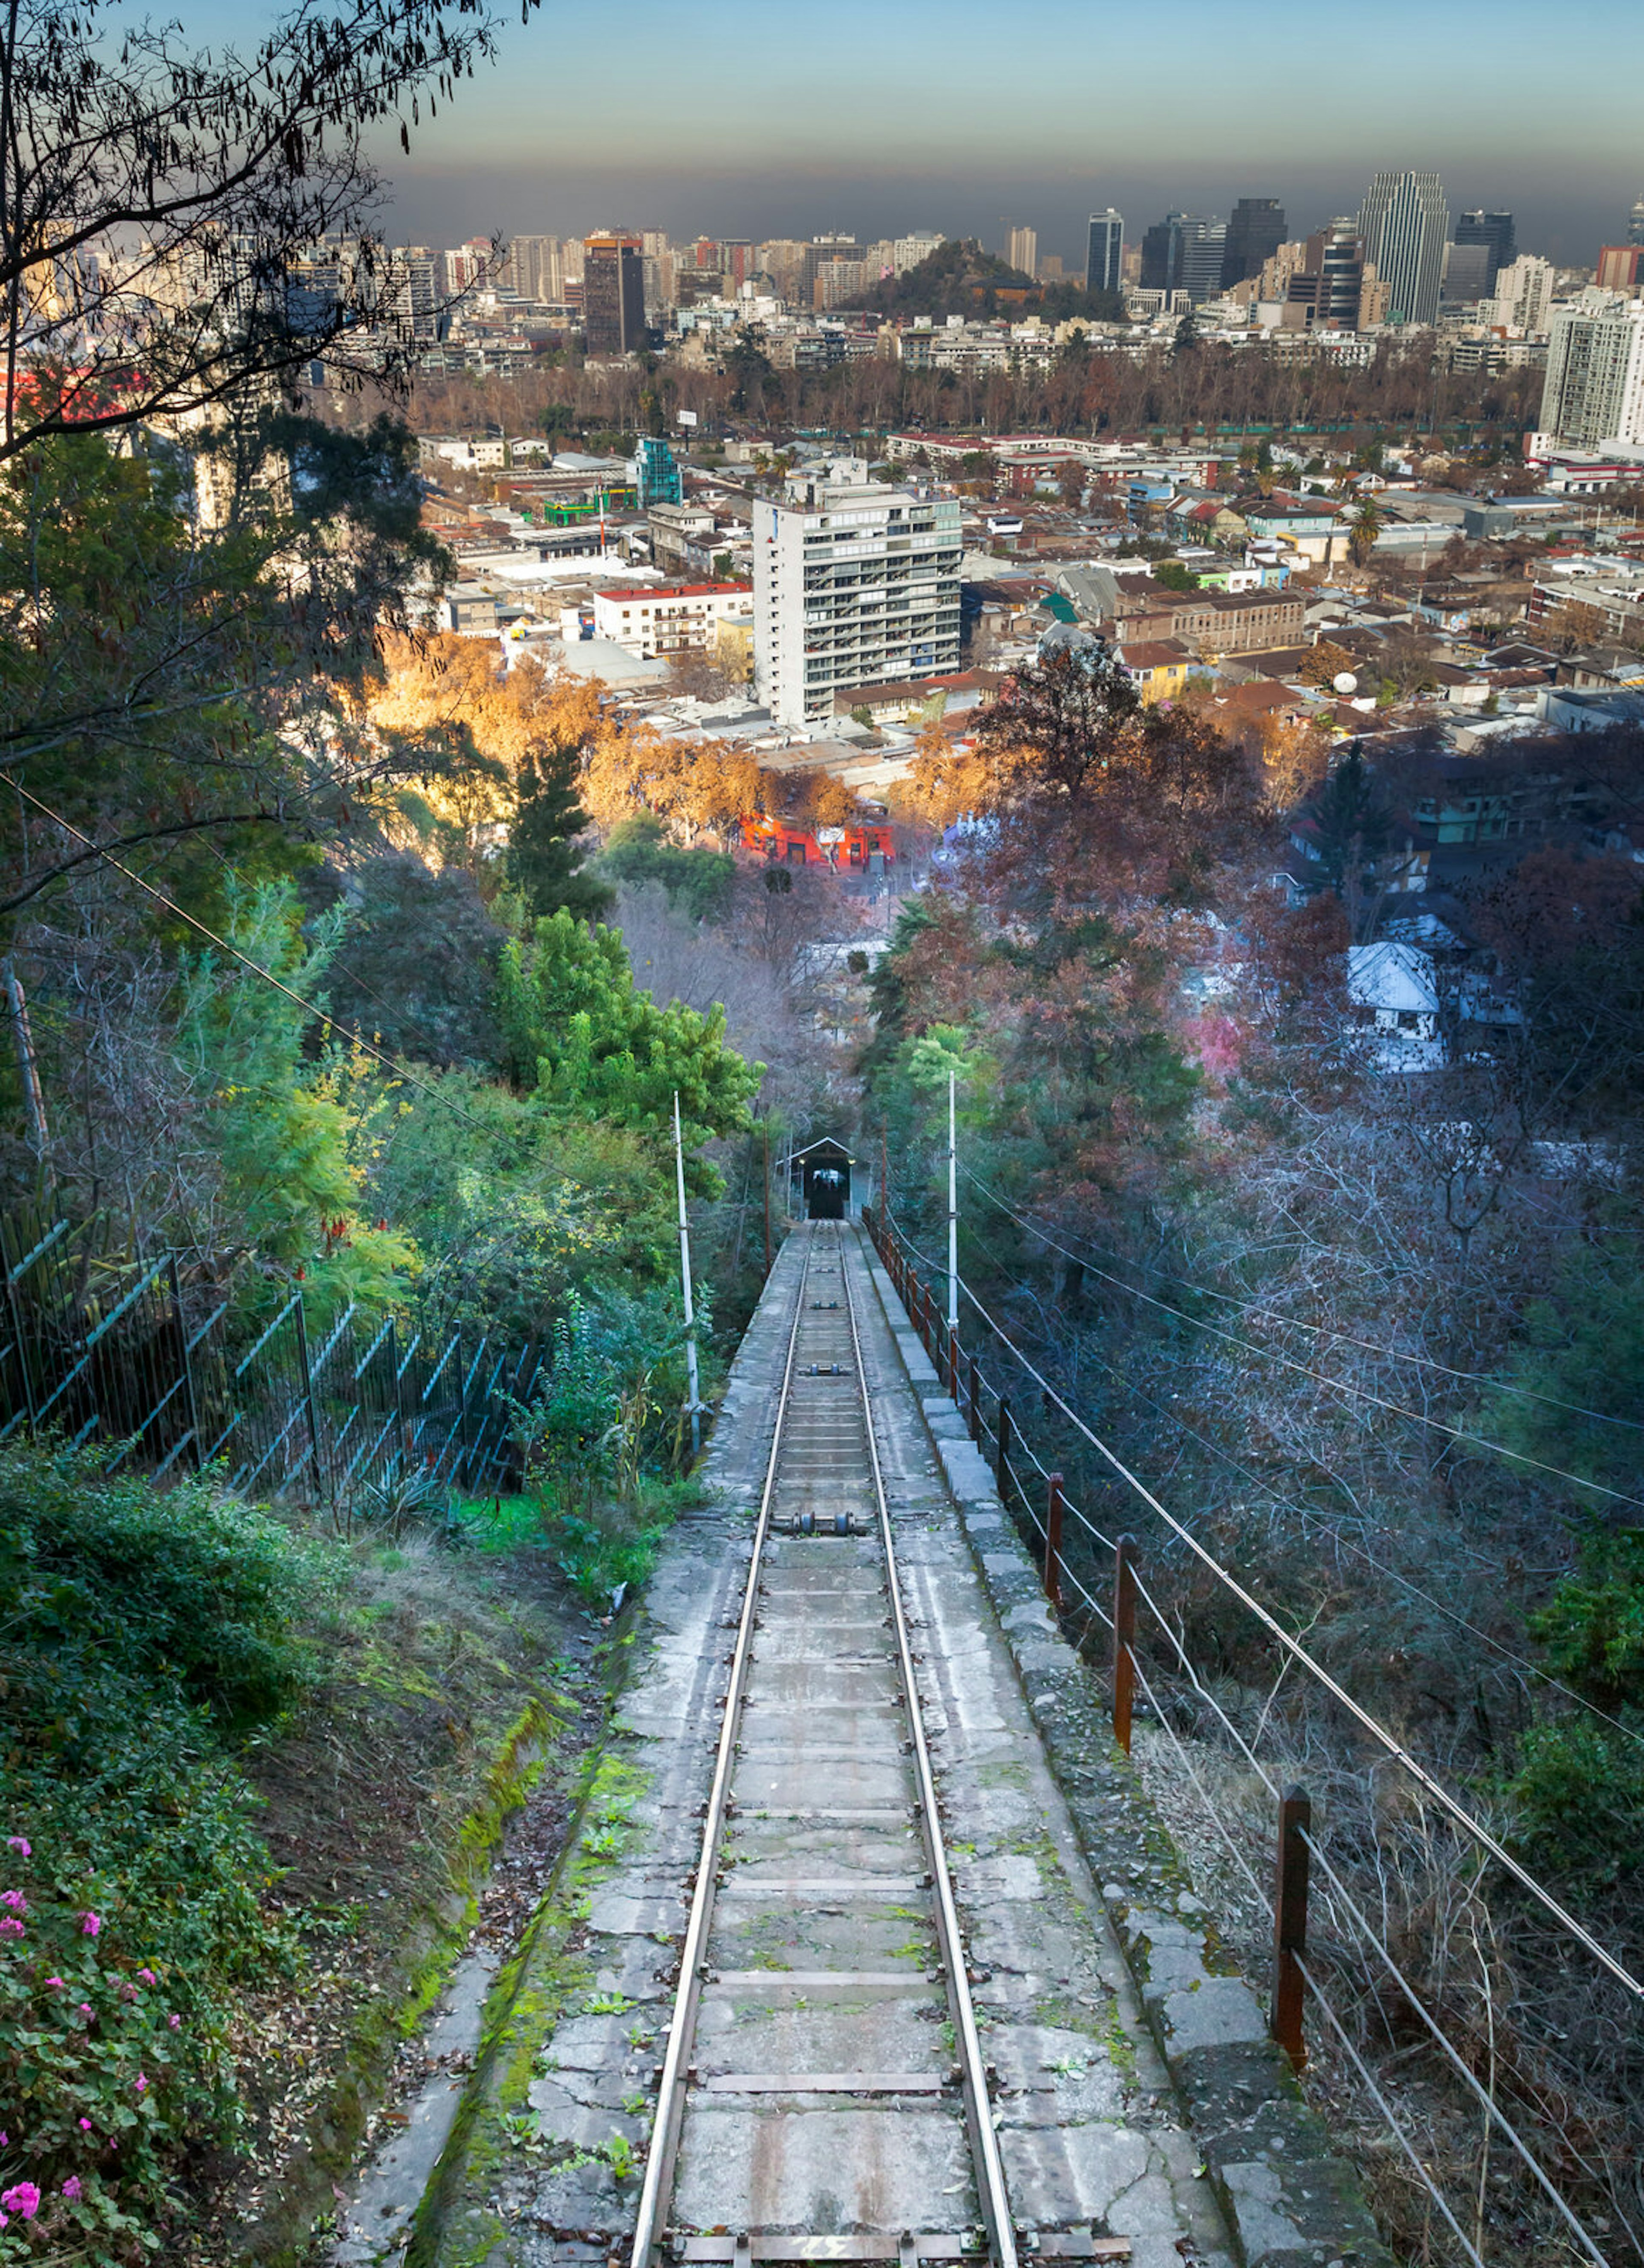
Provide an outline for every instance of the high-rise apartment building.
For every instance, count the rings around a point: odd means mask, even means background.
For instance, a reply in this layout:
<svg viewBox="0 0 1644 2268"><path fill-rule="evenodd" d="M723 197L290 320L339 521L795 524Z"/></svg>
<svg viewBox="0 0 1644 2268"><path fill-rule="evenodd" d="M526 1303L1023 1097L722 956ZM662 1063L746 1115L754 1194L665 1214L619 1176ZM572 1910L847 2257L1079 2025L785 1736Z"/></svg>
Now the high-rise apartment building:
<svg viewBox="0 0 1644 2268"><path fill-rule="evenodd" d="M1490 315L1494 325L1530 338L1539 335L1547 330L1554 284L1554 272L1550 262L1535 255L1522 254L1499 272Z"/></svg>
<svg viewBox="0 0 1644 2268"><path fill-rule="evenodd" d="M1287 240L1280 245L1262 264L1257 284L1257 296L1262 301L1285 303L1291 278L1305 267L1309 245L1303 240Z"/></svg>
<svg viewBox="0 0 1644 2268"><path fill-rule="evenodd" d="M894 239L892 266L898 276L919 264L937 250L947 239L939 232L923 231Z"/></svg>
<svg viewBox="0 0 1644 2268"><path fill-rule="evenodd" d="M1618 298L1590 289L1574 302L1553 311L1550 318L1547 371L1539 422L1540 430L1559 445L1594 449L1615 441L1644 442L1644 299Z"/></svg>
<svg viewBox="0 0 1644 2268"><path fill-rule="evenodd" d="M402 335L433 342L445 335L444 255L430 247L411 246L396 249L390 254L384 277L380 304L387 317Z"/></svg>
<svg viewBox="0 0 1644 2268"><path fill-rule="evenodd" d="M1093 214L1089 218L1085 281L1087 291L1119 291L1123 280L1124 223L1122 215L1110 207L1100 214Z"/></svg>
<svg viewBox="0 0 1644 2268"><path fill-rule="evenodd" d="M830 719L837 693L881 681L925 679L959 667L961 509L956 499L923 499L869 480L866 460L847 458L821 464L790 480L784 501L754 505L754 645L756 692L778 722L797 729Z"/></svg>
<svg viewBox="0 0 1644 2268"><path fill-rule="evenodd" d="M1359 232L1365 241L1366 254L1390 291L1389 321L1397 324L1434 324L1438 313L1445 247L1449 237L1449 209L1443 188L1437 172L1381 172L1374 177L1359 213Z"/></svg>
<svg viewBox="0 0 1644 2268"><path fill-rule="evenodd" d="M498 281L523 298L537 303L557 304L563 300L565 275L564 243L558 236L527 235L514 237L508 244Z"/></svg>
<svg viewBox="0 0 1644 2268"><path fill-rule="evenodd" d="M1632 208L1629 223L1627 240L1630 245L1644 247L1644 196L1640 196Z"/></svg>
<svg viewBox="0 0 1644 2268"><path fill-rule="evenodd" d="M1640 288L1644 262L1644 245L1601 247L1594 280L1602 290L1631 292Z"/></svg>
<svg viewBox="0 0 1644 2268"><path fill-rule="evenodd" d="M815 237L804 247L800 282L801 304L807 308L818 308L821 304L816 289L817 271L823 263L837 261L860 261L865 257L866 247L853 236L836 233Z"/></svg>
<svg viewBox="0 0 1644 2268"><path fill-rule="evenodd" d="M768 276L778 297L792 304L800 301L807 246L801 239L773 239L762 242L755 249L755 272Z"/></svg>
<svg viewBox="0 0 1644 2268"><path fill-rule="evenodd" d="M586 354L594 357L623 356L643 346L645 335L644 244L641 236L617 230L590 234L584 241L583 293L583 324Z"/></svg>
<svg viewBox="0 0 1644 2268"><path fill-rule="evenodd" d="M1031 227L1013 225L1008 229L1004 247L1004 256L1009 267L1031 278L1036 275L1037 257L1037 232Z"/></svg>
<svg viewBox="0 0 1644 2268"><path fill-rule="evenodd" d="M1258 275L1266 261L1273 255L1285 239L1286 214L1276 198L1244 198L1237 200L1227 225L1220 284L1224 291Z"/></svg>
<svg viewBox="0 0 1644 2268"><path fill-rule="evenodd" d="M488 281L498 280L498 266L493 257L493 247L490 239L471 239L461 247L446 251L444 255L446 288L450 296L458 296Z"/></svg>
<svg viewBox="0 0 1644 2268"><path fill-rule="evenodd" d="M1511 211L1479 210L1461 213L1456 221L1454 239L1456 247L1485 247L1488 255L1485 290L1476 296L1487 297L1493 294L1497 276L1502 269L1511 264L1516 256L1515 224Z"/></svg>

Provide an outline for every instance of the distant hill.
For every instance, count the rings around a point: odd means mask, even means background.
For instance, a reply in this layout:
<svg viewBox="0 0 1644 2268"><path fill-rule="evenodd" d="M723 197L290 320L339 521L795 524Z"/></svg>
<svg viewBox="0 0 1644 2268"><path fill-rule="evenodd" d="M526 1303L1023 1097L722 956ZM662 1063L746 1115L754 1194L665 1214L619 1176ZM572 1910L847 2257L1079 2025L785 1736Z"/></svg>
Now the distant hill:
<svg viewBox="0 0 1644 2268"><path fill-rule="evenodd" d="M867 293L862 305L870 311L893 315L933 317L1036 314L1059 321L1081 313L1106 321L1123 319L1123 304L1117 293L1088 293L1073 281L1043 284L984 249L976 239L948 240L902 276L885 279Z"/></svg>

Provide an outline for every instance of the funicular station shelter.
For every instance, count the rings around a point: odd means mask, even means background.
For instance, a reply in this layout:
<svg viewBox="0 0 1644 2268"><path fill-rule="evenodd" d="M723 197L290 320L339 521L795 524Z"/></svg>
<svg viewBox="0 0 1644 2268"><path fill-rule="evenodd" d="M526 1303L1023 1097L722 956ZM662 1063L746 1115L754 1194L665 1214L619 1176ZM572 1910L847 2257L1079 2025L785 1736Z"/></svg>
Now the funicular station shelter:
<svg viewBox="0 0 1644 2268"><path fill-rule="evenodd" d="M849 1217L851 1206L851 1169L855 1162L850 1152L833 1137L823 1137L793 1154L790 1174L800 1185L804 1218L812 1220L841 1219Z"/></svg>

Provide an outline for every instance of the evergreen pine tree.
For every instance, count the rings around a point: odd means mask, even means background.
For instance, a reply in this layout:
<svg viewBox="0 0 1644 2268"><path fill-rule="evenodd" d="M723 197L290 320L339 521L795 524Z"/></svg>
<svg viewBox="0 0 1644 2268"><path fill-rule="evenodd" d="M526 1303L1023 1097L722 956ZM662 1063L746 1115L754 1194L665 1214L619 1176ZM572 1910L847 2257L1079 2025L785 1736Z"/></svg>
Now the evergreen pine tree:
<svg viewBox="0 0 1644 2268"><path fill-rule="evenodd" d="M522 892L533 914L544 917L564 908L579 919L593 919L609 909L614 894L583 870L584 854L578 839L588 827L588 819L577 800L576 778L579 748L573 745L527 755L520 770L519 803L511 830L507 858L508 879Z"/></svg>

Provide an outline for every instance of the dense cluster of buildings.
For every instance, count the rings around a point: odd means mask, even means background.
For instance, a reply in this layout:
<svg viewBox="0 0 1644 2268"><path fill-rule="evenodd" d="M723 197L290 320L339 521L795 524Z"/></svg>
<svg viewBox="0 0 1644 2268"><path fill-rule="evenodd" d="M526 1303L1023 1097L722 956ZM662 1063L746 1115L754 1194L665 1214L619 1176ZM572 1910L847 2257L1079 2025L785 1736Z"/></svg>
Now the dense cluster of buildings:
<svg viewBox="0 0 1644 2268"><path fill-rule="evenodd" d="M1565 312L1587 319L1587 293L1633 303L1644 292L1644 197L1589 267L1573 272L1521 246L1514 213L1500 209L1453 210L1437 172L1410 170L1376 173L1354 212L1323 218L1305 235L1291 235L1286 210L1274 196L1241 196L1227 217L1177 210L1136 229L1112 206L1092 213L1079 261L1041 252L1037 231L1021 224L1006 228L990 311L931 316L874 312L880 286L916 269L947 240L931 229L872 241L835 232L802 239L700 238L678 243L659 230L609 228L572 238L528 234L495 244L479 239L444 251L411 247L394 255L375 290L384 317L414 336L430 369L519 374L548 348L579 348L593 361L623 357L645 346L710 365L749 331L775 367L806 370L875 355L975 379L1052 362L1076 332L1096 351L1140 354L1173 337L1187 316L1200 336L1284 356L1363 362L1389 334L1407 344L1429 335L1439 360L1455 368L1493 370L1545 361ZM347 268L344 247L320 247L293 284L318 304ZM1055 320L1033 313L1035 288L1071 284L1090 295Z"/></svg>

